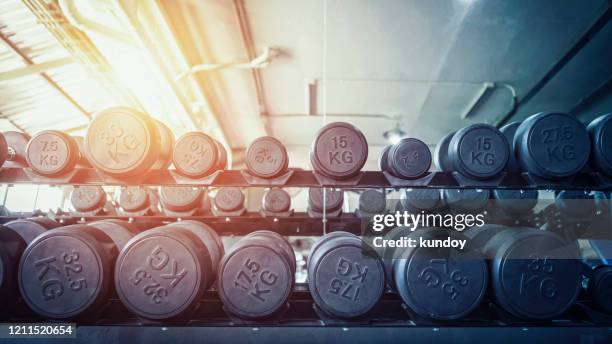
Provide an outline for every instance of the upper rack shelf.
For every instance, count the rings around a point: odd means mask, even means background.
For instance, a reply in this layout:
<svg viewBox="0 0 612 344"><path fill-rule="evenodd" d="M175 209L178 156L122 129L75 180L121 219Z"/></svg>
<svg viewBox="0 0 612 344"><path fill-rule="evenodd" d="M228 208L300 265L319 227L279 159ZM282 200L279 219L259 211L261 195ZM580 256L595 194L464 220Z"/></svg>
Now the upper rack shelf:
<svg viewBox="0 0 612 344"><path fill-rule="evenodd" d="M269 180L252 178L243 170L228 170L220 171L214 175L203 179L190 179L178 176L173 170L155 170L140 178L128 180L114 178L98 173L95 169L87 168L76 168L67 175L56 178L48 178L35 174L28 168L2 168L0 172L0 184L34 184L57 185L151 185L155 186L170 185L226 187L224 186L252 187L256 186L263 187L336 187L349 189L362 188L473 188L506 189L589 190L612 191L612 180L597 173L581 173L566 179L553 181L540 179L528 173L513 174L505 173L492 180L482 181L466 179L457 173L441 172L432 172L422 178L414 180L402 180L388 176L385 172L373 171L365 171L348 181L337 181L321 177L312 171L298 170L291 170L289 174L283 177Z"/></svg>

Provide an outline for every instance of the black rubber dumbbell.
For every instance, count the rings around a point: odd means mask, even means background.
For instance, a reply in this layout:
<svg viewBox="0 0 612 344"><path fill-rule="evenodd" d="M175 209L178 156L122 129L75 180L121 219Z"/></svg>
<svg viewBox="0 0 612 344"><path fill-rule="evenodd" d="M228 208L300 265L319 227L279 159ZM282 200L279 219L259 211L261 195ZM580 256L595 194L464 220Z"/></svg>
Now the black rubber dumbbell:
<svg viewBox="0 0 612 344"><path fill-rule="evenodd" d="M199 187L183 186L162 186L159 191L161 207L168 216L192 216L205 213L210 210L210 202L208 198L207 190Z"/></svg>
<svg viewBox="0 0 612 344"><path fill-rule="evenodd" d="M107 195L102 186L84 185L82 186L75 186L71 193L70 200L74 210L83 215L91 216L100 214L104 211L107 204Z"/></svg>
<svg viewBox="0 0 612 344"><path fill-rule="evenodd" d="M354 126L348 123L340 122L335 122L326 125L319 130L312 145L310 155L310 160L314 171L329 178L340 180L351 178L359 173L365 164L368 154L368 144L362 132Z"/></svg>
<svg viewBox="0 0 612 344"><path fill-rule="evenodd" d="M213 206L212 210L215 215L220 216L241 215L246 211L245 206L245 196L241 189L237 187L223 187L218 189L213 199Z"/></svg>
<svg viewBox="0 0 612 344"><path fill-rule="evenodd" d="M180 137L176 142L173 151L172 160L177 172L182 175L191 178L203 178L227 167L227 152L221 143L202 132L189 132Z"/></svg>
<svg viewBox="0 0 612 344"><path fill-rule="evenodd" d="M370 190L366 190L360 193L358 203L358 212L357 212L359 216L367 217L372 215L384 213L387 207L387 203L385 193L380 191L371 189Z"/></svg>
<svg viewBox="0 0 612 344"><path fill-rule="evenodd" d="M321 188L309 188L308 199L308 214L312 217L321 217L324 213L328 216L336 216L340 215L344 201L344 193L341 189Z"/></svg>
<svg viewBox="0 0 612 344"><path fill-rule="evenodd" d="M424 176L429 171L432 160L431 153L428 146L423 142L414 138L403 138L397 143L393 145L387 150L383 151L387 161L383 166L383 170L398 178L407 179L416 179Z"/></svg>
<svg viewBox="0 0 612 344"><path fill-rule="evenodd" d="M266 136L255 139L247 148L245 157L247 170L253 175L260 178L274 178L279 176L286 172L287 170L289 159L286 149L280 141L270 136Z"/></svg>

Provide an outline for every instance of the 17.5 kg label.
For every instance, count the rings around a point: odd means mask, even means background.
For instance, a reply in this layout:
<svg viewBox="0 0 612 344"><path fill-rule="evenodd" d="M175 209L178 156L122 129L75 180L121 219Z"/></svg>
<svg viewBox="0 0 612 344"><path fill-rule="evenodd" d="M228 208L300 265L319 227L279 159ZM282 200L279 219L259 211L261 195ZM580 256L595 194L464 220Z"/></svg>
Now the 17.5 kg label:
<svg viewBox="0 0 612 344"><path fill-rule="evenodd" d="M0 323L0 338L4 339L11 338L76 338L76 324L72 323Z"/></svg>

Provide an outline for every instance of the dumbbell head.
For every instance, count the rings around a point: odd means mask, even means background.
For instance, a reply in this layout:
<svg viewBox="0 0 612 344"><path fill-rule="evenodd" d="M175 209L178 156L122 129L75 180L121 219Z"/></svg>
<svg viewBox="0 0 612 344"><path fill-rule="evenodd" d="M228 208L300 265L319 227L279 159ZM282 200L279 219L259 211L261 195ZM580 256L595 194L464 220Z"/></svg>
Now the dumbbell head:
<svg viewBox="0 0 612 344"><path fill-rule="evenodd" d="M33 171L41 175L49 177L57 177L65 174L73 170L80 158L79 148L77 142L70 136L62 132L54 130L46 130L35 134L29 142L26 148L26 159L28 164Z"/></svg>
<svg viewBox="0 0 612 344"><path fill-rule="evenodd" d="M612 113L595 118L588 126L587 129L591 139L591 163L596 170L609 176L612 176Z"/></svg>
<svg viewBox="0 0 612 344"><path fill-rule="evenodd" d="M171 224L174 227L180 227L189 231L196 235L199 239L206 247L211 257L213 273L215 277L217 274L218 265L225 252L221 239L217 234L213 228L199 221L191 220L185 220Z"/></svg>
<svg viewBox="0 0 612 344"><path fill-rule="evenodd" d="M27 247L22 256L19 267L19 285L22 296L30 308L37 313L49 318L65 319L89 315L98 311L105 302L112 290L112 271L113 263L118 251L108 234L92 226L77 224L54 229L46 232L38 237Z"/></svg>
<svg viewBox="0 0 612 344"><path fill-rule="evenodd" d="M515 133L521 123L517 121L507 124L500 128L500 132L505 136L508 142L510 152L508 162L506 166L505 170L509 172L517 173L521 171L520 166L517 161L514 152L514 148L513 146Z"/></svg>
<svg viewBox="0 0 612 344"><path fill-rule="evenodd" d="M309 210L310 209L316 212L331 212L336 210L341 209L344 201L344 192L339 189L333 189L329 188L325 189L321 188L309 188L308 201Z"/></svg>
<svg viewBox="0 0 612 344"><path fill-rule="evenodd" d="M95 228L106 234L112 241L119 251L122 249L133 236L139 233L138 228L133 224L126 221L115 219L106 219L104 220L96 221L86 224Z"/></svg>
<svg viewBox="0 0 612 344"><path fill-rule="evenodd" d="M456 171L467 177L480 180L492 178L504 170L509 158L509 145L504 135L496 128L487 124L474 124L461 129L454 134L449 144L448 153L451 160Z"/></svg>
<svg viewBox="0 0 612 344"><path fill-rule="evenodd" d="M530 212L537 204L539 195L538 190L516 189L494 189L492 193L495 200L495 204L504 212L509 215L523 215Z"/></svg>
<svg viewBox="0 0 612 344"><path fill-rule="evenodd" d="M223 187L218 189L213 201L214 205L218 210L223 211L234 211L242 209L244 206L245 197L241 189L237 187Z"/></svg>
<svg viewBox="0 0 612 344"><path fill-rule="evenodd" d="M423 246L403 249L393 261L393 271L395 287L405 304L413 311L423 317L444 320L451 320L461 318L467 315L479 305L485 293L488 279L487 267L485 261L480 254L472 249L467 241L463 249L447 247L432 248ZM409 234L418 241L420 236L425 240L444 240L449 238L457 240L467 240L464 236L456 232L442 229L425 229Z"/></svg>
<svg viewBox="0 0 612 344"><path fill-rule="evenodd" d="M359 197L359 210L367 214L374 214L383 213L386 208L386 197L384 193L380 191L371 189L362 192Z"/></svg>
<svg viewBox="0 0 612 344"><path fill-rule="evenodd" d="M280 188L271 188L264 193L262 200L262 208L267 211L274 213L286 212L290 209L291 205L291 196L284 190Z"/></svg>
<svg viewBox="0 0 612 344"><path fill-rule="evenodd" d="M469 240L472 248L479 251L479 252L483 253L484 247L494 235L511 227L509 227L497 224L489 224L491 223L480 226L475 226L470 228L463 233Z"/></svg>
<svg viewBox="0 0 612 344"><path fill-rule="evenodd" d="M355 176L365 164L368 154L368 146L365 137L361 131L351 124L342 122L335 122L326 125L320 129L312 145L310 158L313 169L317 172L328 177L336 179L345 179Z"/></svg>
<svg viewBox="0 0 612 344"><path fill-rule="evenodd" d="M577 173L584 167L588 160L590 152L590 138L585 126L576 117L563 113L552 112L533 115L524 120L516 131L513 144L516 157L522 169L540 177L548 179L557 179L571 176Z"/></svg>
<svg viewBox="0 0 612 344"><path fill-rule="evenodd" d="M598 266L593 272L593 274L589 280L588 289L590 295L596 307L605 313L612 314L612 266Z"/></svg>
<svg viewBox="0 0 612 344"><path fill-rule="evenodd" d="M534 229L511 228L494 234L484 247L485 256L492 257L490 269L492 277L492 285L495 299L500 306L510 313L518 317L526 319L546 319L553 318L562 314L574 304L581 287L581 264L576 244L566 242L551 232Z"/></svg>
<svg viewBox="0 0 612 344"><path fill-rule="evenodd" d="M325 312L333 316L350 318L364 315L377 304L384 290L385 281L382 260L371 250L366 250L367 247L363 241L354 235L344 232L333 232L321 238L323 242L315 246L309 257L308 266L308 278L311 294L317 306Z"/></svg>
<svg viewBox="0 0 612 344"><path fill-rule="evenodd" d="M278 140L270 136L265 136L256 139L251 143L247 149L245 158L248 171L254 175L263 178L273 178L278 176L286 171L288 164L288 154L283 144Z"/></svg>
<svg viewBox="0 0 612 344"><path fill-rule="evenodd" d="M440 192L438 189L418 188L413 189L406 189L401 192L400 199L401 204L404 210L431 211L438 207L440 203Z"/></svg>
<svg viewBox="0 0 612 344"><path fill-rule="evenodd" d="M440 139L440 141L438 142L434 151L434 157L435 163L439 170L445 172L453 172L454 168L453 164L448 154L448 150L450 142L456 132L451 132Z"/></svg>
<svg viewBox="0 0 612 344"><path fill-rule="evenodd" d="M225 168L227 158L225 150L221 144L209 136L202 132L189 132L180 137L175 143L172 160L177 172L185 176L193 178L199 178L207 176L218 170Z"/></svg>
<svg viewBox="0 0 612 344"><path fill-rule="evenodd" d="M391 147L391 145L388 145L383 148L379 157L378 164L380 170L383 171L389 171L388 158L388 154Z"/></svg>
<svg viewBox="0 0 612 344"><path fill-rule="evenodd" d="M429 147L423 142L414 138L403 138L396 144L391 147L388 152L387 157L388 172L397 177L405 179L415 179L423 176L430 168L432 159Z"/></svg>
<svg viewBox="0 0 612 344"><path fill-rule="evenodd" d="M265 318L277 313L287 304L294 284L294 273L284 251L279 244L267 237L253 236L244 238L237 242L223 258L219 267L218 293L226 311L236 316L251 319Z"/></svg>
<svg viewBox="0 0 612 344"><path fill-rule="evenodd" d="M71 194L71 203L75 210L79 212L87 212L96 211L101 209L105 206L106 202L106 194L102 187L98 186L75 186Z"/></svg>
<svg viewBox="0 0 612 344"><path fill-rule="evenodd" d="M26 148L28 143L31 137L25 133L14 131L7 131L3 133L3 135L6 141L8 147L7 150L7 161L11 163L14 167L19 166L23 166L27 165L26 152Z"/></svg>
<svg viewBox="0 0 612 344"><path fill-rule="evenodd" d="M85 143L85 139L83 137L79 136L73 136L73 138L77 143L77 145L79 149L79 156L78 165L80 165L86 167L93 167L87 158L86 153Z"/></svg>
<svg viewBox="0 0 612 344"><path fill-rule="evenodd" d="M190 211L199 207L202 202L204 195L204 190L198 187L184 186L162 186L160 189L160 200L163 208L171 211L180 212Z"/></svg>
<svg viewBox="0 0 612 344"><path fill-rule="evenodd" d="M216 264L209 248L216 246L215 239L210 240L208 236L212 233L205 233L208 229L203 224L196 229L196 224L178 223L145 231L132 238L120 253L115 266L115 285L119 298L128 309L139 317L158 320L183 319L194 311L203 294L211 285L216 277L214 273Z"/></svg>
<svg viewBox="0 0 612 344"><path fill-rule="evenodd" d="M87 130L85 144L89 161L95 168L107 174L117 177L130 177L143 175L154 169L165 169L170 162L174 140L172 134L168 128L160 122L134 109L123 107L116 107L104 110L98 113L91 122Z"/></svg>
<svg viewBox="0 0 612 344"><path fill-rule="evenodd" d="M596 204L592 194L589 193L582 190L563 190L556 195L555 203L562 215L572 218L579 219L587 219L595 215L596 209Z"/></svg>
<svg viewBox="0 0 612 344"><path fill-rule="evenodd" d="M21 219L11 221L4 224L5 227L9 228L20 235L27 244L31 242L38 236L42 234L46 231L50 229L56 228L60 226L60 224L54 220L44 217L37 217L33 218Z"/></svg>
<svg viewBox="0 0 612 344"><path fill-rule="evenodd" d="M140 211L145 210L152 204L149 191L145 187L129 186L122 189L120 195L119 204L124 211L129 212L136 212Z"/></svg>
<svg viewBox="0 0 612 344"><path fill-rule="evenodd" d="M268 230L258 230L247 234L246 238L258 237L262 238L266 238L275 244L281 249L290 265L292 271L295 275L296 267L296 260L295 253L292 247L286 238L275 232Z"/></svg>
<svg viewBox="0 0 612 344"><path fill-rule="evenodd" d="M457 212L479 212L487 206L490 195L490 191L487 189L444 189L442 192L443 199L452 211Z"/></svg>

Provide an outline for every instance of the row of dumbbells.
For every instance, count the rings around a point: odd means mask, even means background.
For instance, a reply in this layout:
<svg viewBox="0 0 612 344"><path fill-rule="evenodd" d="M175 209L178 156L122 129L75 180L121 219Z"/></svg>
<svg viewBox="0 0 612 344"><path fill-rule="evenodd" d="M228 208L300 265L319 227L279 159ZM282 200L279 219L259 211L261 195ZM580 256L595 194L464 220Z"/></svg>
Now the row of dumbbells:
<svg viewBox="0 0 612 344"><path fill-rule="evenodd" d="M544 179L561 179L589 169L612 177L612 159L609 147L612 134L612 114L601 116L586 126L573 116L562 113L538 113L521 122L515 122L498 129L488 124L473 124L447 135L437 144L434 157L425 143L415 138L404 138L396 144L385 148L379 160L380 169L397 178L416 179L426 176L434 160L439 170L449 172L455 171L466 178L474 180L488 180L500 175L503 171L518 172L525 171ZM172 164L176 173L186 178L205 178L227 167L227 154L222 144L202 132L190 132L175 140L170 130L162 123L133 109L125 108L111 108L98 113L90 124L84 139L75 138L59 131L48 130L37 133L31 139L22 133L6 132L0 142L0 162L10 161L12 165L28 166L37 174L52 178L68 175L78 165L92 166L103 173L116 178L142 177L154 170L167 168ZM324 177L339 180L352 178L360 172L367 160L368 146L365 136L359 129L347 123L335 122L326 125L319 130L311 146L310 159L313 170ZM246 152L246 169L253 177L267 179L281 177L288 172L289 158L284 144L272 137L264 136L252 142Z"/></svg>
<svg viewBox="0 0 612 344"><path fill-rule="evenodd" d="M118 297L128 310L140 318L165 321L186 320L193 315L207 290L214 286L227 313L238 318L261 320L280 314L286 309L293 290L296 262L293 250L285 238L271 231L256 231L242 238L226 251L215 231L205 224L195 221L180 221L140 232L131 224L117 219L61 227L49 219L35 218L12 221L0 228L1 257L3 270L0 293L5 310L9 310L19 294L30 308L43 317L55 319L95 319L101 315L110 298ZM466 317L487 298L509 315L528 320L552 319L565 313L577 300L583 280L583 267L577 245L567 243L551 232L534 229L489 225L468 230L465 234L430 228L411 232L397 228L384 235L387 240L406 238L431 240L470 239L464 249L455 246L417 247L375 252L365 240L346 232L333 232L320 238L311 249L307 264L309 290L318 309L331 317L356 318L367 316L378 303L386 287L398 293L409 312L427 319L452 320ZM609 297L612 274L610 267L597 267L590 276L588 292L598 308L604 312L612 312L612 301Z"/></svg>

